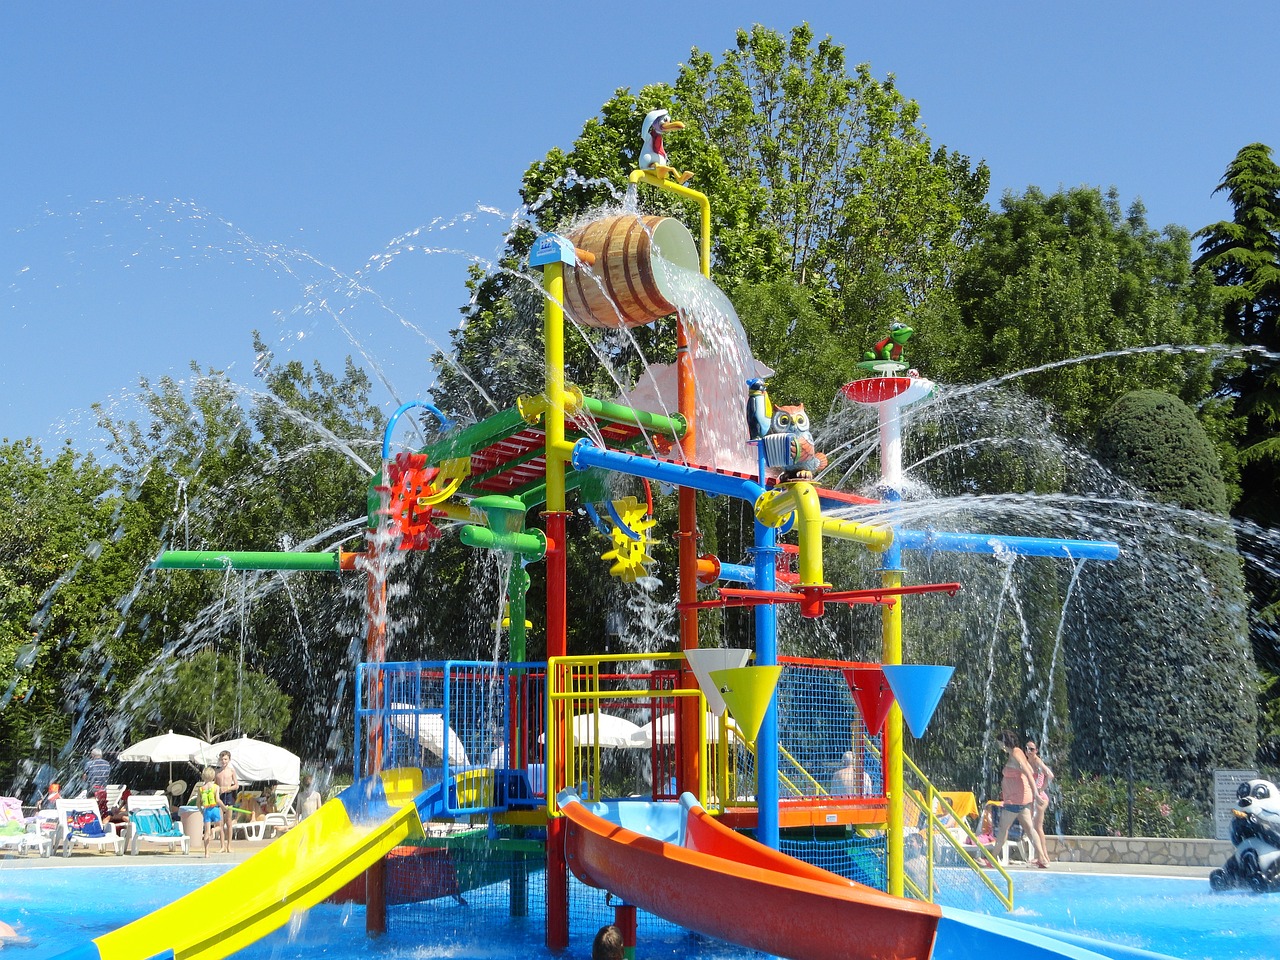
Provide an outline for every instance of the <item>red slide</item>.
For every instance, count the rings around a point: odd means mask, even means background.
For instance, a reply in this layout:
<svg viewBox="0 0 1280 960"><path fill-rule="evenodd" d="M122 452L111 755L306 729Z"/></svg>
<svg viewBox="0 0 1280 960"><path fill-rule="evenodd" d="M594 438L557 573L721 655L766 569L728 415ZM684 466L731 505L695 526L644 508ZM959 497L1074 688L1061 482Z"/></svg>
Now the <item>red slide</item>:
<svg viewBox="0 0 1280 960"><path fill-rule="evenodd" d="M723 826L694 803L668 804L626 801L590 805L619 821L599 817L568 790L558 800L568 822L565 853L572 872L584 883L607 890L642 909L688 929L738 945L797 960L925 960L930 957L941 912L936 905L893 897L775 851Z"/></svg>

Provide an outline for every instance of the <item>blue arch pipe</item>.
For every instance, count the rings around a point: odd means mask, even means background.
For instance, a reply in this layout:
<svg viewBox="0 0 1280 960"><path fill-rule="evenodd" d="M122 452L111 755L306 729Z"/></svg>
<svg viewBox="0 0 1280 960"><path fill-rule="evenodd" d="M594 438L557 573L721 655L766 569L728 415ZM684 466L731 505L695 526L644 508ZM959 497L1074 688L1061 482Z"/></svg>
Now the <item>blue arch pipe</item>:
<svg viewBox="0 0 1280 960"><path fill-rule="evenodd" d="M766 488L758 482L747 478L717 473L713 471L600 448L584 437L575 443L571 457L572 466L578 470L597 467L616 472L649 479L672 485L688 487L711 494L735 497L753 504Z"/></svg>
<svg viewBox="0 0 1280 960"><path fill-rule="evenodd" d="M385 462L390 456L391 437L398 419L409 410L416 408L425 409L437 417L446 431L454 427L454 422L434 405L426 401L416 400L404 403L391 415L384 430L382 450L382 458Z"/></svg>

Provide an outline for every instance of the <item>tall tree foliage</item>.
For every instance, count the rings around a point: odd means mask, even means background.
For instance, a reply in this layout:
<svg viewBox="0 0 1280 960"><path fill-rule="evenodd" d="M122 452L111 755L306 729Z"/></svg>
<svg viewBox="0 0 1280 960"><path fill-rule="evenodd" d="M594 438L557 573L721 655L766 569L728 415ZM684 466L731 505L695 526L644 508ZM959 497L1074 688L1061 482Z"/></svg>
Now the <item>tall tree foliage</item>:
<svg viewBox="0 0 1280 960"><path fill-rule="evenodd" d="M474 413L490 409L481 392L499 408L519 394L541 389L541 353L537 349L541 301L533 280L513 274L538 229L556 229L605 204L616 204L638 155L640 123L648 110L663 107L689 126L666 140L671 162L696 174L691 185L709 195L713 219L713 280L732 297L740 284L798 283L818 308L824 335L857 345L839 359L840 375L850 376L863 344L895 318L924 303L945 284L953 262L986 211L983 201L989 179L985 167L930 143L921 125L919 105L900 94L892 77L877 81L864 63L849 76L843 47L801 25L784 36L761 26L737 34L735 46L718 58L695 48L673 84L644 87L638 95L620 89L586 125L570 151L554 149L526 172L521 191L530 217L510 235L501 273L472 277L473 301L464 326L453 335L453 361L438 356L445 396L467 398ZM571 336L568 360L571 377L587 387L600 378L600 364ZM624 374L637 368L629 339L587 334L606 343L604 352ZM651 361L669 359L670 330L649 328L634 334ZM641 197L646 210L693 219L694 210L648 190ZM772 316L759 321L789 331L789 317ZM748 325L749 337L764 332Z"/></svg>
<svg viewBox="0 0 1280 960"><path fill-rule="evenodd" d="M817 42L807 24L793 28L787 38L759 25L737 33L735 45L717 62L710 54L694 49L676 81L674 106L695 128L688 139L694 171L705 156L725 171L707 185L726 211L722 272L728 288L741 281L777 280L789 275L801 284L829 289L838 314L834 322L860 342L874 329L918 306L946 281L955 258L986 211L983 201L990 177L984 165L972 169L967 157L933 146L921 126L919 105L898 92L893 75L878 81L864 62L848 75L844 48L827 37Z"/></svg>
<svg viewBox="0 0 1280 960"><path fill-rule="evenodd" d="M1129 761L1140 778L1159 778L1202 800L1209 796L1211 768L1252 764L1257 740L1256 676L1247 634L1247 606L1240 560L1228 516L1228 497L1214 449L1189 408L1174 396L1154 391L1134 391L1108 410L1098 437L1098 455L1114 472L1167 509L1155 508L1149 513L1160 518L1137 547L1099 573L1113 588L1100 591L1103 616L1091 616L1095 647L1075 651L1071 714L1078 744L1077 768L1096 773L1123 774Z"/></svg>
<svg viewBox="0 0 1280 960"><path fill-rule="evenodd" d="M1262 526L1265 532L1280 526L1280 369L1275 356L1280 352L1280 167L1272 158L1272 148L1260 143L1251 143L1239 150L1214 193L1225 192L1233 209L1233 219L1206 226L1195 235L1201 238L1199 264L1212 271L1224 297L1223 322L1234 342L1268 351L1268 356L1246 355L1244 368L1231 378L1228 385L1245 424L1239 457L1241 464L1241 495L1234 514ZM1280 590L1273 572L1253 566L1248 570L1254 610L1252 636L1255 653L1269 680L1263 695L1270 757L1280 755L1280 606Z"/></svg>
<svg viewBox="0 0 1280 960"><path fill-rule="evenodd" d="M0 745L0 777L5 782L19 773L20 759L58 760L87 704L87 692L72 678L136 670L146 656L130 636L119 633L118 599L129 594L134 575L126 505L115 491L112 470L90 456L82 456L66 446L51 457L29 439L0 446Z"/></svg>
<svg viewBox="0 0 1280 960"><path fill-rule="evenodd" d="M280 740L290 719L290 697L282 693L278 684L265 674L245 668L235 658L207 649L198 652L191 659L178 664L168 676L148 689L145 709L155 728L187 732L211 743L241 735L276 742Z"/></svg>
<svg viewBox="0 0 1280 960"><path fill-rule="evenodd" d="M381 431L381 414L369 403L369 379L349 365L341 377L293 363L278 367L263 347L259 372L268 390L256 391L233 384L222 373L193 368L190 381L142 382L143 416L133 421L99 411L113 465L109 470L67 451L50 460L29 444L5 448L4 467L9 556L29 558L26 571L4 565L1 575L16 588L6 592L0 634L19 665L6 684L13 700L0 723L15 724L12 742L26 751L48 743L63 759L99 740L109 748L157 721L151 691L201 652L232 654L248 675L267 674L290 696L304 696L309 709L294 717L286 736L302 752L321 750L347 702L342 681L352 670L348 638L358 633L363 589L348 592L337 576L147 571L147 565L162 549L229 550L331 549L364 528L366 490Z"/></svg>
<svg viewBox="0 0 1280 960"><path fill-rule="evenodd" d="M1171 226L1161 233L1149 228L1140 203L1123 213L1116 193L1080 187L1048 195L1033 187L1021 196L1007 194L956 271L951 323L933 324L934 337L922 338L913 358L929 375L952 382L976 382L1048 365L1049 369L1017 378L1020 388L1053 406L1064 434L1087 437L1104 411L1127 391L1146 387L1168 390L1195 406L1215 439L1225 435L1223 406L1208 399L1214 390L1212 359L1161 352L1124 352L1129 348L1209 344L1221 341L1210 276L1190 266L1190 238L1186 230ZM1123 355L1082 364L1070 361L1119 350Z"/></svg>

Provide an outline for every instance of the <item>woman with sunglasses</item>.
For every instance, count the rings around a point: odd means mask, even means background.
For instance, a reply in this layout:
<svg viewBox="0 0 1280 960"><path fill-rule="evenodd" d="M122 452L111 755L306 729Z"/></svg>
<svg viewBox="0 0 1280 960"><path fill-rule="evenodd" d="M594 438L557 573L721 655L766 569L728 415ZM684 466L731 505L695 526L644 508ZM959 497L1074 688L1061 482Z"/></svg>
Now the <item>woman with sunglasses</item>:
<svg viewBox="0 0 1280 960"><path fill-rule="evenodd" d="M1040 848L1044 853L1047 863L1047 841L1044 831L1044 820L1050 801L1048 790L1048 783L1054 780L1054 773L1039 753L1036 742L1029 739L1025 748L1026 756L1034 774L1034 784L1035 794L1032 818L1035 832L1039 839Z"/></svg>

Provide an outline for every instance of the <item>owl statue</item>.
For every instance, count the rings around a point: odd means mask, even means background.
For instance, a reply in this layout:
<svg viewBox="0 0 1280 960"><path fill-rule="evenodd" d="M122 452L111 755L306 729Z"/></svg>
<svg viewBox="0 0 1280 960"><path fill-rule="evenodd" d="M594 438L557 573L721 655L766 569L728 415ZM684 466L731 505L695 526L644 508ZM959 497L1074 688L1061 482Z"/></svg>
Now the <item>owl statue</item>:
<svg viewBox="0 0 1280 960"><path fill-rule="evenodd" d="M763 438L766 465L782 469L779 482L812 479L815 473L825 468L828 462L825 454L815 451L808 418L803 405L775 405L768 434Z"/></svg>

